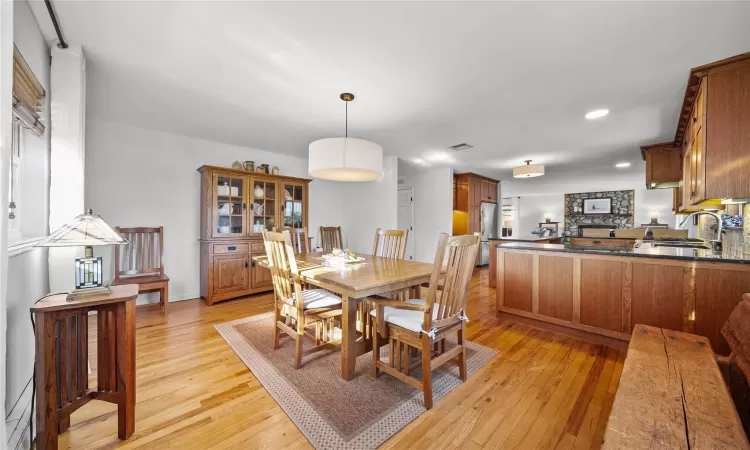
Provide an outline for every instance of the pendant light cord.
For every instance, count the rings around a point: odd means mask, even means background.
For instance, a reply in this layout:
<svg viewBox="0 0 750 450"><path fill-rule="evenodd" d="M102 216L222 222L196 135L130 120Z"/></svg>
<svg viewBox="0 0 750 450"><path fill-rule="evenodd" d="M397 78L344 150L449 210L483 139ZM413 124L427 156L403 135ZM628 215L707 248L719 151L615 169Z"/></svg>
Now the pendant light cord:
<svg viewBox="0 0 750 450"><path fill-rule="evenodd" d="M348 101L346 101L345 104L345 138L348 138Z"/></svg>

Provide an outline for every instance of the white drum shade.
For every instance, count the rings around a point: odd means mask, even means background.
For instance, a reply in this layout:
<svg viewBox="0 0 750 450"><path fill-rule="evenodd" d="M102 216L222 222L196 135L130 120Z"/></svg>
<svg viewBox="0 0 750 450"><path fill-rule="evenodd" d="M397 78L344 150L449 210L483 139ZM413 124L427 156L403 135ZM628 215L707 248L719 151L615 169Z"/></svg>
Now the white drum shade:
<svg viewBox="0 0 750 450"><path fill-rule="evenodd" d="M383 175L383 150L381 146L370 141L353 138L328 138L312 142L309 146L309 160L308 173L311 177L333 181L352 182L362 182L379 180Z"/></svg>
<svg viewBox="0 0 750 450"><path fill-rule="evenodd" d="M529 164L521 166L515 167L513 170L513 177L518 178L525 178L542 176L545 172L544 165L540 164Z"/></svg>

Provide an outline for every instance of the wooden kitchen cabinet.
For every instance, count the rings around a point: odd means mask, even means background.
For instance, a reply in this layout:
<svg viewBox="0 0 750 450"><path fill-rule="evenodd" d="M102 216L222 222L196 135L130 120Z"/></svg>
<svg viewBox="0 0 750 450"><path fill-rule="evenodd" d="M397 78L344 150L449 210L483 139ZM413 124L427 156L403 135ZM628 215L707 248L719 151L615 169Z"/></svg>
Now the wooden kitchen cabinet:
<svg viewBox="0 0 750 450"><path fill-rule="evenodd" d="M310 180L305 179L208 166L197 169L201 175L200 242L200 277L201 295L210 306L219 301L272 290L272 281L270 271L253 263L253 257L265 254L261 232L288 227L300 228L307 227L308 187Z"/></svg>
<svg viewBox="0 0 750 450"><path fill-rule="evenodd" d="M678 187L683 178L682 167L682 149L671 142L641 147L642 155L646 163L646 185L647 189L673 188Z"/></svg>

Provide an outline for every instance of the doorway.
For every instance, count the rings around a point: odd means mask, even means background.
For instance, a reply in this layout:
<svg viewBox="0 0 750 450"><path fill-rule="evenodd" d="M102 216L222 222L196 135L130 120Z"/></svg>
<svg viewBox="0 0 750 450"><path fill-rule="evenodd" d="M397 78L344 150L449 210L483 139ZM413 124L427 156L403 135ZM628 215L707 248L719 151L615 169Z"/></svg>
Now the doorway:
<svg viewBox="0 0 750 450"><path fill-rule="evenodd" d="M406 250L404 258L412 261L414 257L414 247L415 237L413 234L414 216L413 187L409 187L407 188L400 188L398 191L398 209L397 220L399 229L406 229L410 231L407 240Z"/></svg>

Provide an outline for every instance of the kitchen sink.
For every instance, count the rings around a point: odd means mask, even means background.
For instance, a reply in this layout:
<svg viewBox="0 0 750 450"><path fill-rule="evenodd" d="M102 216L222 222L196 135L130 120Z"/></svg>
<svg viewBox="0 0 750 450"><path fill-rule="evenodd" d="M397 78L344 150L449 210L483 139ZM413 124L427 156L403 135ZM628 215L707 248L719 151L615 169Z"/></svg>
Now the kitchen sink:
<svg viewBox="0 0 750 450"><path fill-rule="evenodd" d="M701 241L700 243L696 242L686 242L660 242L651 244L654 247L669 247L682 248L705 249L710 249L711 247L706 245Z"/></svg>

